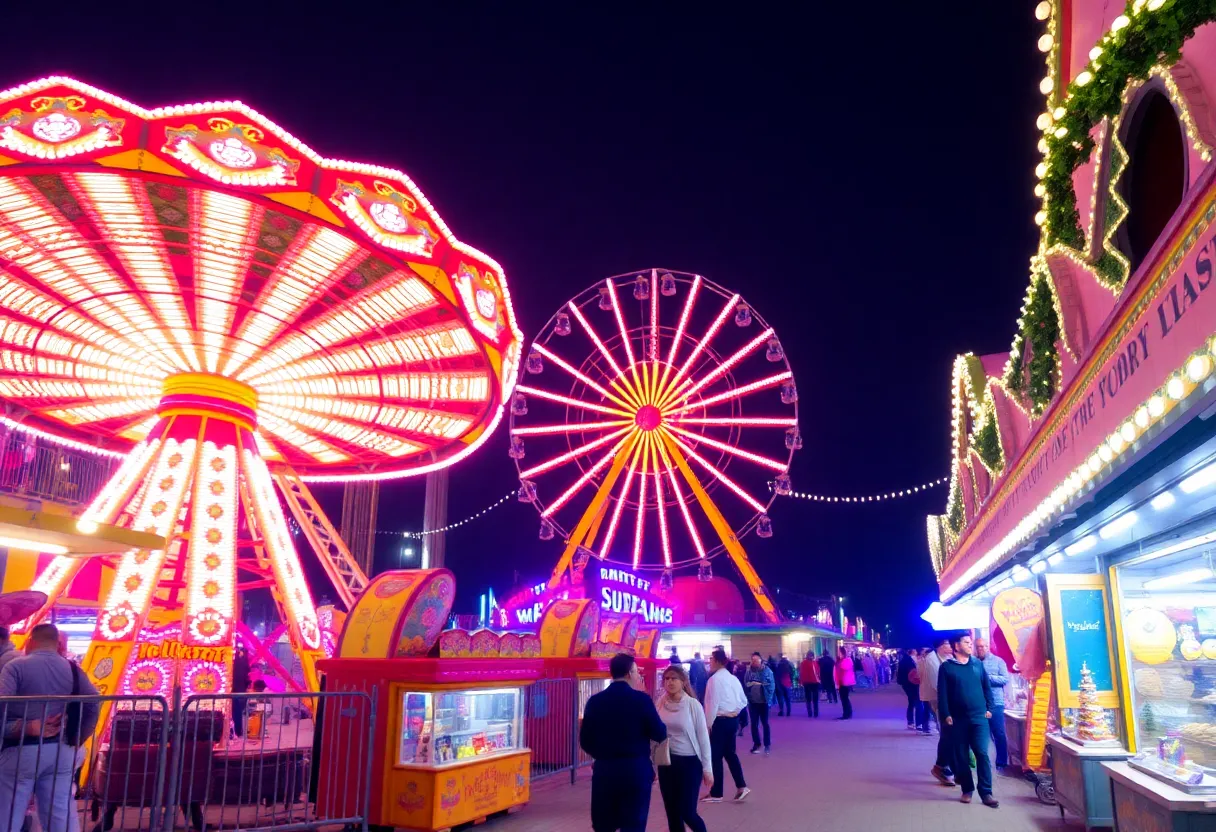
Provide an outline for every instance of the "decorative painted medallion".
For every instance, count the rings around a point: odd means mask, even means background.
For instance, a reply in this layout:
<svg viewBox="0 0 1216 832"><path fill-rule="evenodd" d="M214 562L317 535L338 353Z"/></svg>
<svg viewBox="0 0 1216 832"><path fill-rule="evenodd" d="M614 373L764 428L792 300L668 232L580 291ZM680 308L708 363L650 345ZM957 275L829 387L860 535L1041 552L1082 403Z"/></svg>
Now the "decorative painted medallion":
<svg viewBox="0 0 1216 832"><path fill-rule="evenodd" d="M301 163L287 156L284 150L265 146L265 133L258 127L248 124L237 124L225 118L213 117L208 120L206 131L189 123L179 128L166 128L166 143L161 150L215 180L227 184L254 186L292 186L297 184L295 177Z"/></svg>
<svg viewBox="0 0 1216 832"><path fill-rule="evenodd" d="M350 182L339 179L330 201L372 239L383 246L412 254L430 256L438 239L438 235L430 223L418 215L419 206L414 198L398 191L392 185L376 179L372 188L368 188L360 181Z"/></svg>
<svg viewBox="0 0 1216 832"><path fill-rule="evenodd" d="M28 157L47 160L67 158L103 148L121 146L124 119L111 117L100 108L90 113L83 112L88 100L81 96L53 97L40 95L30 101L31 112L15 108L0 118L0 147Z"/></svg>

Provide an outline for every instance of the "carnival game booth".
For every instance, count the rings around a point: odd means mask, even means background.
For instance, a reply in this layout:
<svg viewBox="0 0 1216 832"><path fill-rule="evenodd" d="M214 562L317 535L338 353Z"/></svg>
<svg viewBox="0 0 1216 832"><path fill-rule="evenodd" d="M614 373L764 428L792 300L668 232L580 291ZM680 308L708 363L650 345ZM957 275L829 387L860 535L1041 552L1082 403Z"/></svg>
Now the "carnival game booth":
<svg viewBox="0 0 1216 832"><path fill-rule="evenodd" d="M1112 19L1105 4L1089 0L1067 4L1045 1L1037 7L1049 59L1039 167L1042 237L1010 354L958 357L953 370L952 483L945 514L928 518L929 542L945 604L993 600L993 613L1010 617L1012 630L1040 631L1045 653L1037 680L1026 679L1027 733L1046 733L1057 798L1088 825L1141 830L1216 828L1216 583L1216 427L1210 417L1216 404L1216 296L1211 279L1216 250L1216 125L1209 116L1216 97L1216 13L1195 2L1134 2Z"/></svg>
<svg viewBox="0 0 1216 832"><path fill-rule="evenodd" d="M508 639L507 655L502 655L501 638L490 631L443 633L450 657L436 656L455 593L455 579L449 570L390 571L375 578L348 617L333 658L318 663L326 691L364 691L374 696L378 728L373 744L369 824L417 830L439 830L482 819L497 812L519 808L529 800L531 753L524 741L524 689L543 672L540 658L522 656L522 639ZM338 748L321 748L319 782L346 781L349 787L318 793L318 811L345 818L357 810L359 770L330 771L348 759ZM339 735L326 731L326 740Z"/></svg>

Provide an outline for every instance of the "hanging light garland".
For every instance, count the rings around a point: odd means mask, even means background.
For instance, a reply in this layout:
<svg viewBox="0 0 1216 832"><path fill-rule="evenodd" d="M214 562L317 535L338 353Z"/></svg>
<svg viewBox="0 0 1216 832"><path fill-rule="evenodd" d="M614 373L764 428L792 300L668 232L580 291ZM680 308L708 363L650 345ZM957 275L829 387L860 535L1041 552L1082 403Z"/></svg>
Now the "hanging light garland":
<svg viewBox="0 0 1216 832"><path fill-rule="evenodd" d="M926 490L944 485L949 481L949 477L944 477L916 486L900 490L864 496L834 496L793 491L784 496L820 502L841 503L861 503L876 502L911 496ZM774 485L770 483L770 490Z"/></svg>
<svg viewBox="0 0 1216 832"><path fill-rule="evenodd" d="M407 539L421 539L436 534L444 533L476 520L501 505L505 503L515 495L516 491L512 490L499 499L477 512L461 520L436 529L419 532L398 532L377 530L377 534L386 534L403 537Z"/></svg>

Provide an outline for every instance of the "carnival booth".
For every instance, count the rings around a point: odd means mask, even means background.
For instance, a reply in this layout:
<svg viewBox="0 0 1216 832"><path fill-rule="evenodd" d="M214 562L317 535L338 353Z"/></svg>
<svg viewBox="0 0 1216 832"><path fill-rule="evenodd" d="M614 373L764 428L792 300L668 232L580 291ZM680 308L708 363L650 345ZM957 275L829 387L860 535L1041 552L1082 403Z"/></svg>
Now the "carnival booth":
<svg viewBox="0 0 1216 832"><path fill-rule="evenodd" d="M347 618L333 658L318 663L327 691L365 691L374 696L378 721L373 745L372 784L368 818L370 824L418 830L445 829L523 806L529 798L531 752L523 741L523 689L542 674L536 645L527 646L522 637L503 638L493 632L444 631L455 593L455 578L447 569L386 572L374 579ZM320 759L320 782L347 780L349 788L318 794L319 810L331 817L351 816L357 796L358 769L333 772L348 756L323 747Z"/></svg>
<svg viewBox="0 0 1216 832"><path fill-rule="evenodd" d="M1043 720L1056 800L1086 824L1128 830L1216 830L1216 496L1216 293L1207 293L1216 249L1216 137L1205 114L1216 88L1216 12L1188 2L1134 2L1112 19L1104 3L1044 1L1037 9L1048 59L1040 173L1042 243L1032 260L1028 291L1008 354L957 357L953 375L951 487L944 514L928 517L929 542L944 604L992 603L1014 632L1040 632L1046 654L1037 680L1026 678L1027 726ZM1100 90L1100 107L1077 89ZM1149 180L1169 191L1142 188Z"/></svg>

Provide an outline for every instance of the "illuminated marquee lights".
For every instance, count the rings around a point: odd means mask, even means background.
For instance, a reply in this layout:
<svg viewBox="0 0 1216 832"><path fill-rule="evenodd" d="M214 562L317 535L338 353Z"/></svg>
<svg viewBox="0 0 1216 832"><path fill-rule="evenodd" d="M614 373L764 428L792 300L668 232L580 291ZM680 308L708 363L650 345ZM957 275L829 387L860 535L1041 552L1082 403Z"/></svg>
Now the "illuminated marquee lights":
<svg viewBox="0 0 1216 832"><path fill-rule="evenodd" d="M193 644L214 645L229 643L232 639L235 595L237 512L237 462L235 445L229 444L220 447L208 440L204 444L193 489L189 547L191 551L185 618L186 641Z"/></svg>

